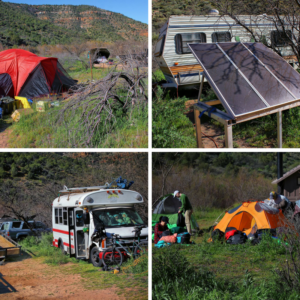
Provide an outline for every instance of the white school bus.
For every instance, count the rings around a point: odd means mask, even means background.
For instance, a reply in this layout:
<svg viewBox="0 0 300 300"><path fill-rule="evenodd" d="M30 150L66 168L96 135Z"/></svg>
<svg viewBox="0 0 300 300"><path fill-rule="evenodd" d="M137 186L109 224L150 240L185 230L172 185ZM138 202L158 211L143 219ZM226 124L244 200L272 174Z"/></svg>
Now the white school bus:
<svg viewBox="0 0 300 300"><path fill-rule="evenodd" d="M164 24L160 30L159 37L154 52L154 56L167 82L162 87L184 88L195 87L199 88L199 85L202 79L202 68L192 53L188 46L189 43L211 43L234 42L254 42L252 36L245 28L237 24L230 16L220 16L216 14L209 15L174 15L169 17L168 21ZM294 68L298 68L298 63L287 38L276 29L273 22L269 21L268 16L263 15L259 16L252 16L238 16L248 26L255 29L255 33L260 42L269 44L279 52L285 60L291 64ZM287 33L291 37L299 35L287 28Z"/></svg>
<svg viewBox="0 0 300 300"><path fill-rule="evenodd" d="M108 184L103 186L72 188L70 189L66 188L59 192L59 196L53 201L52 210L53 234L53 246L60 248L62 252L79 259L86 259L93 263L94 266L100 267L102 264L102 253L110 244L110 233L118 234L122 243L129 247L131 246L135 235L133 231L135 226L144 225L144 222L134 208L134 205L139 205L144 202L142 195L139 193L131 190L119 188L110 188ZM148 241L148 227L142 229L140 237L142 241Z"/></svg>

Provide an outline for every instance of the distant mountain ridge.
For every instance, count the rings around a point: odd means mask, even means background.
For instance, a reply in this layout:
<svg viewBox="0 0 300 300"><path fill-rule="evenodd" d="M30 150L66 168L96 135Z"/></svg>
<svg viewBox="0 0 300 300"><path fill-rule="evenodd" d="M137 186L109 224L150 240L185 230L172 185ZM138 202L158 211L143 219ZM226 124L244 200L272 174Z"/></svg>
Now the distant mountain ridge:
<svg viewBox="0 0 300 300"><path fill-rule="evenodd" d="M37 5L17 4L0 1L0 43L7 46L18 45L28 45L70 43L73 39L92 40L96 40L108 42L114 42L120 40L146 40L148 36L148 25L138 21L129 18L121 14L108 11L94 6L82 5L77 6L67 5Z"/></svg>

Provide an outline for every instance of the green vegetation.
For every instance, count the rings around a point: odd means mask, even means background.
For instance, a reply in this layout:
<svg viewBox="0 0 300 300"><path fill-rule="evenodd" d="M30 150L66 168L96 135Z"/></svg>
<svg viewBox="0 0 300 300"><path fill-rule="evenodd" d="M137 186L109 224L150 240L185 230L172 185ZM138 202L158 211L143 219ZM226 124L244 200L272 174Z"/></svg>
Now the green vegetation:
<svg viewBox="0 0 300 300"><path fill-rule="evenodd" d="M254 247L248 240L246 244L238 245L229 245L225 243L218 242L208 243L209 233L205 233L203 237L197 237L193 238L195 245L174 245L160 249L153 247L153 274L152 278L153 284L153 299L233 299L237 300L248 299L299 299L298 295L299 291L288 286L277 273L279 267L281 269L286 260L286 249L281 245L276 242L268 235L263 236L262 242ZM201 229L209 228L220 214L221 210L213 209L204 211L196 210L195 216Z"/></svg>
<svg viewBox="0 0 300 300"><path fill-rule="evenodd" d="M153 97L152 112L152 143L154 148L189 148L196 147L196 144L194 134L194 130L188 118L184 114L186 111L185 104L186 98L171 99L170 94L163 95L163 91L162 88L158 87L155 96Z"/></svg>
<svg viewBox="0 0 300 300"><path fill-rule="evenodd" d="M9 142L10 147L17 148L60 148L87 147L81 142L85 137L85 133L80 124L82 110L77 110L75 116L68 114L63 123L58 122L58 118L61 111L62 107L47 109L45 113L35 112L27 116L23 115L18 123L13 124ZM106 122L104 118L93 136L90 147L99 148L145 148L149 145L147 135L148 127L147 104L140 104L129 108L125 115L122 108L116 108L115 112L116 118L116 122L113 120Z"/></svg>
<svg viewBox="0 0 300 300"><path fill-rule="evenodd" d="M189 98L183 97L178 98L167 89L164 91L158 87L153 99L154 106L153 107L153 148L192 148L197 147L196 143L195 130L192 124L184 114L186 112L185 105L185 101L192 99L197 99L197 92L190 93ZM235 149L240 146L237 142L241 140L250 147L255 147L262 148L266 147L277 148L277 118L276 114L270 115L239 124L233 126L233 140ZM291 109L284 111L282 115L283 143L284 148L300 148L300 108L296 107ZM209 124L224 130L224 126L219 122L212 119L205 115L201 116L201 123ZM201 101L213 100L217 98L212 89L206 87L205 93L201 95ZM153 82L157 82L164 79L161 71L157 70L153 75ZM180 136L178 146L174 145L173 136ZM225 112L225 110L221 104L214 106L218 109ZM168 108L171 111L168 113Z"/></svg>
<svg viewBox="0 0 300 300"><path fill-rule="evenodd" d="M50 265L57 270L55 272L62 272L66 274L79 274L82 278L84 287L90 289L100 289L111 288L114 284L118 289L122 289L122 294L127 298L132 298L132 291L126 289L129 287L134 290L135 298L142 299L147 299L148 293L148 256L141 256L137 261L129 260L123 264L122 264L120 273L116 275L111 272L99 272L99 268L94 267L92 264L82 260L75 259L61 253L61 250L55 247L51 247L53 236L52 234L44 234L41 239L34 237L28 237L21 242L21 246L33 254L32 259L42 259L43 262ZM66 264L68 264L68 268L56 268Z"/></svg>
<svg viewBox="0 0 300 300"><path fill-rule="evenodd" d="M45 44L49 45L64 44L68 44L78 39L82 41L91 40L110 42L130 39L139 40L146 40L146 37L141 35L141 31L147 30L147 25L124 16L124 15L107 11L93 6L82 5L78 6L64 5L37 5L17 4L0 1L0 45L11 47L16 47L21 45L34 46Z"/></svg>

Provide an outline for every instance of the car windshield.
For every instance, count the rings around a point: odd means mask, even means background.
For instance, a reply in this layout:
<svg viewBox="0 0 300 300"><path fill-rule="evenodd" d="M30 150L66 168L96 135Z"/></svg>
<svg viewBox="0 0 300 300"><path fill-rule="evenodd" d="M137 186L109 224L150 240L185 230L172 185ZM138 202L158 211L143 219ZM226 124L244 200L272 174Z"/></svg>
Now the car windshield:
<svg viewBox="0 0 300 300"><path fill-rule="evenodd" d="M129 226L143 225L144 223L138 213L132 208L115 208L117 209L113 209L97 210L93 211L93 217L95 222L95 226L100 220L100 223L104 223L105 227L107 228Z"/></svg>

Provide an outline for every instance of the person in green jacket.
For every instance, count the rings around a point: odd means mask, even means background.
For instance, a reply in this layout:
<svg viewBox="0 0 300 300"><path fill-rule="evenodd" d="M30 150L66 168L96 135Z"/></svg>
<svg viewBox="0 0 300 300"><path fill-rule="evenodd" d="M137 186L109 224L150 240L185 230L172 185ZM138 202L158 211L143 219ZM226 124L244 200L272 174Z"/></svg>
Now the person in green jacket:
<svg viewBox="0 0 300 300"><path fill-rule="evenodd" d="M182 203L182 205L179 209L178 213L184 213L185 218L185 222L187 230L190 234L192 234L191 227L191 216L193 211L192 208L191 204L188 198L185 194L181 193L177 190L174 193L174 197L175 197L179 198Z"/></svg>

